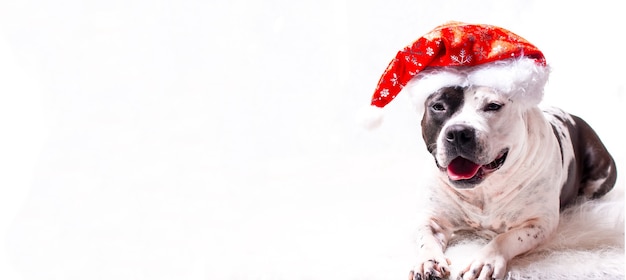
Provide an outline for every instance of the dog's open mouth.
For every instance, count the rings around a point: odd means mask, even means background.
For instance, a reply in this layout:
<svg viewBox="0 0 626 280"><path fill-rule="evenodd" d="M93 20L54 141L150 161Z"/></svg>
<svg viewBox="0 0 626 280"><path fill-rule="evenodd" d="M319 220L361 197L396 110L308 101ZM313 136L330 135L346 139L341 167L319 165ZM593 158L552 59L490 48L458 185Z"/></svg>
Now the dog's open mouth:
<svg viewBox="0 0 626 280"><path fill-rule="evenodd" d="M495 160L485 165L480 165L462 157L457 157L451 161L447 168L447 173L450 180L455 181L478 181L482 179L487 175L495 171L501 167L504 163L508 154L508 150L505 150L498 155Z"/></svg>

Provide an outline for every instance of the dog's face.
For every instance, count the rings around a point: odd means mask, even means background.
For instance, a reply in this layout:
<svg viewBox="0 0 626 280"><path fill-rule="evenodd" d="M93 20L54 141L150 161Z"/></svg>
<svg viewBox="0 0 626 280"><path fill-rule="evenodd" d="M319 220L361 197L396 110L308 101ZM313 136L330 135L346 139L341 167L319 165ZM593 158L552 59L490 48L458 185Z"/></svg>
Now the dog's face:
<svg viewBox="0 0 626 280"><path fill-rule="evenodd" d="M422 122L422 134L428 150L434 157L437 165L442 172L447 175L452 185L458 188L471 188L488 179L489 175L500 170L505 170L507 163L521 146L526 129L523 118L523 109L504 95L496 93L493 89L485 87L447 87L439 90L430 96L425 102L425 110Z"/></svg>

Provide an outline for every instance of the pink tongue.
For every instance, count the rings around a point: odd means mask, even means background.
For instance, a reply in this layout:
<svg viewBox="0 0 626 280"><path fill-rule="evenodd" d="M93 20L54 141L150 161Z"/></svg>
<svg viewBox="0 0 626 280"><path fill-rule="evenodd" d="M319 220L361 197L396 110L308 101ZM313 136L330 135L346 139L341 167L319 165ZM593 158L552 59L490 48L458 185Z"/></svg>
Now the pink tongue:
<svg viewBox="0 0 626 280"><path fill-rule="evenodd" d="M455 181L458 180L470 179L470 178L474 177L480 168L480 166L471 161L461 157L457 157L449 164L447 169L447 173L450 179Z"/></svg>

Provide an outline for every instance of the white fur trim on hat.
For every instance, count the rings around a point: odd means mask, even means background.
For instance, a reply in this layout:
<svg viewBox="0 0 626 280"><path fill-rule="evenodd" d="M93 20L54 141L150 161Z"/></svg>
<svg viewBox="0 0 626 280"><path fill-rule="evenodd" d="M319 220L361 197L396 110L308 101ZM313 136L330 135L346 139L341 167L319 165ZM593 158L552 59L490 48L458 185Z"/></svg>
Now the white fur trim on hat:
<svg viewBox="0 0 626 280"><path fill-rule="evenodd" d="M426 99L438 90L445 87L454 86L468 87L473 86L485 86L495 89L498 93L508 95L514 100L529 106L537 105L543 99L544 88L549 76L549 67L537 64L534 59L523 57L496 61L472 67L449 66L443 67L430 67L419 73L409 82L405 88L410 94L410 98L418 111L422 111Z"/></svg>

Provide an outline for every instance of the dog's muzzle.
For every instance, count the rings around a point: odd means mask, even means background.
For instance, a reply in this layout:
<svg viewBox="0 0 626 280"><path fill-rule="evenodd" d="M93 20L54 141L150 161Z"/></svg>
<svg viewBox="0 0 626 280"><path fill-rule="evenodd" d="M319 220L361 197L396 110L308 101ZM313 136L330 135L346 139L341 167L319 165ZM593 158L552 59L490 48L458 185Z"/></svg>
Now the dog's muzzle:
<svg viewBox="0 0 626 280"><path fill-rule="evenodd" d="M508 154L508 149L503 150L491 161L486 164L481 164L478 159L480 155L476 139L476 132L473 127L462 124L456 124L448 127L445 131L445 146L448 157L453 159L445 166L440 166L447 174L450 180L457 185L463 187L470 187L481 182L490 174L502 167Z"/></svg>
<svg viewBox="0 0 626 280"><path fill-rule="evenodd" d="M499 169L504 163L508 154L508 149L505 149L491 162L485 165L481 165L463 157L459 156L453 159L446 168L446 171L450 180L457 182L475 184L481 181L489 174Z"/></svg>

